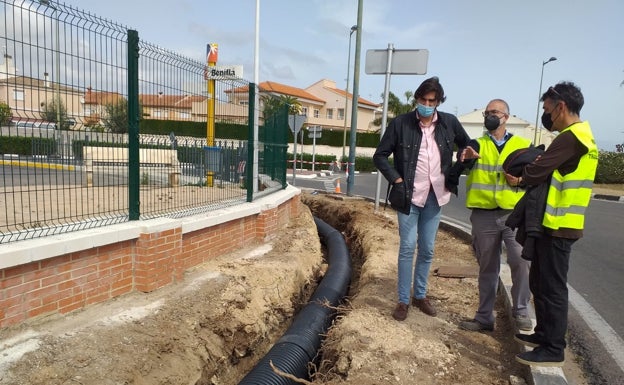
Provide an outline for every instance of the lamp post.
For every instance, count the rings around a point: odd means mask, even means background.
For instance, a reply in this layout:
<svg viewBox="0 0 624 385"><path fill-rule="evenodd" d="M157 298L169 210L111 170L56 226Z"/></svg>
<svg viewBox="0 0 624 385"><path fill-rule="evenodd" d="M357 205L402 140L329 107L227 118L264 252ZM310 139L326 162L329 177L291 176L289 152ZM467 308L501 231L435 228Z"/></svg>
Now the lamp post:
<svg viewBox="0 0 624 385"><path fill-rule="evenodd" d="M540 82L538 97L536 116L535 125L534 139L533 141L534 145L538 145L537 141L538 139L538 126L539 110L542 88L542 86L544 70L545 65L553 61L557 60L557 58L555 57L550 57L550 58L542 63ZM541 140L541 136L540 134L540 138Z"/></svg>
<svg viewBox="0 0 624 385"><path fill-rule="evenodd" d="M347 73L345 93L345 100L344 117L343 138L342 155L341 162L345 158L346 154L345 150L346 144L347 115L348 104L349 84L350 65L351 47L352 36L353 32L357 30L358 26L357 25L353 25L350 30L349 39L349 47L347 67Z"/></svg>
<svg viewBox="0 0 624 385"><path fill-rule="evenodd" d="M39 3L46 6L50 8L54 11L54 15L56 23L56 31L55 48L56 52L55 59L55 79L52 80L56 83L56 101L54 104L56 107L56 124L53 131L55 142L56 140L56 130L59 130L59 136L60 138L61 122L61 103L60 80L60 36L59 9L51 4L49 0L39 0ZM58 155L58 150L59 146L58 143L56 145L55 154Z"/></svg>

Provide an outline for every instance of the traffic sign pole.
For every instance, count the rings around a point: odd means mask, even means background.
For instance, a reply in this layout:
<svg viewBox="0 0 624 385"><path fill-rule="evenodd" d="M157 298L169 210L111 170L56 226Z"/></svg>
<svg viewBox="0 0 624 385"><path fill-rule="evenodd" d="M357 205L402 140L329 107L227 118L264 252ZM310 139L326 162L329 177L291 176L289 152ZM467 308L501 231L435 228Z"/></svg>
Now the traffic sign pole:
<svg viewBox="0 0 624 385"><path fill-rule="evenodd" d="M366 56L365 72L368 74L385 74L384 102L383 106L380 138L383 135L386 127L390 78L391 74L414 75L421 75L426 74L427 70L428 56L428 50L424 49L400 50L395 50L393 44L389 43L387 50L368 50ZM374 204L375 210L379 208L381 176L379 172L377 176L375 200Z"/></svg>
<svg viewBox="0 0 624 385"><path fill-rule="evenodd" d="M297 151L297 136L301 128L307 119L307 115L288 115L288 123L290 128L293 133L294 140L293 173L293 186L296 186L296 173Z"/></svg>

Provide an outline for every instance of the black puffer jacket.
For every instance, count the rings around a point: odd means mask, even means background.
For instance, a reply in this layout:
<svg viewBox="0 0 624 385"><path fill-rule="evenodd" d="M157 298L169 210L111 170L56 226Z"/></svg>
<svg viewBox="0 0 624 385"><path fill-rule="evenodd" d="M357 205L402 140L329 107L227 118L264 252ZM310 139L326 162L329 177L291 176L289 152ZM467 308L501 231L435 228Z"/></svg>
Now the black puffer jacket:
<svg viewBox="0 0 624 385"><path fill-rule="evenodd" d="M535 245L536 239L542 236L544 230L541 222L544 214L549 184L549 182L533 186L529 186L522 198L517 203L512 212L504 224L512 229L518 229L516 236L516 241L524 247L521 256L525 259L532 260L535 253ZM541 144L540 146L516 150L509 155L503 164L503 168L507 173L517 177L522 175L522 171L527 164L531 163L544 152L544 148Z"/></svg>
<svg viewBox="0 0 624 385"><path fill-rule="evenodd" d="M403 178L407 196L411 197L412 193L418 156L422 138L422 131L418 123L416 110L398 116L390 122L377 148L373 157L374 164L391 185L399 177ZM447 175L452 165L453 152L456 144L459 148L465 147L470 139L468 135L456 117L451 114L437 111L438 116L434 133L436 142L440 151L442 173ZM402 207L397 207L393 204L394 209L409 215L410 207L409 203ZM447 184L447 189L456 193L457 185L451 186ZM388 158L392 154L394 158L394 165L390 164Z"/></svg>

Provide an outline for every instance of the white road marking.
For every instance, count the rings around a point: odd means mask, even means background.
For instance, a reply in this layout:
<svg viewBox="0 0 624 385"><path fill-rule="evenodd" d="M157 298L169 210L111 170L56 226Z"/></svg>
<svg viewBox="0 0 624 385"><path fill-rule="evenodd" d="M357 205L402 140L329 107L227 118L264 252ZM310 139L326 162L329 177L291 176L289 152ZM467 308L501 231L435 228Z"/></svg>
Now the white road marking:
<svg viewBox="0 0 624 385"><path fill-rule="evenodd" d="M621 370L624 371L624 340L618 336L614 330L595 310L578 292L568 285L569 296L569 300L571 304L578 312L588 325L589 327L616 362Z"/></svg>

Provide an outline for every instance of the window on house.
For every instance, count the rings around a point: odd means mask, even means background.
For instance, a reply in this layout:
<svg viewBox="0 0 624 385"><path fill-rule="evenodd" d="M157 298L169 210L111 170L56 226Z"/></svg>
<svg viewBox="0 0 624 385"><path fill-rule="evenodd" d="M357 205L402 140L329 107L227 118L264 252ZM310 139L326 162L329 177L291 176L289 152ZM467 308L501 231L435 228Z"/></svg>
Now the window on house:
<svg viewBox="0 0 624 385"><path fill-rule="evenodd" d="M239 104L245 106L249 105L249 104L248 100L241 100L240 99Z"/></svg>
<svg viewBox="0 0 624 385"><path fill-rule="evenodd" d="M306 116L308 115L308 108L306 107L302 107L302 114Z"/></svg>
<svg viewBox="0 0 624 385"><path fill-rule="evenodd" d="M314 109L314 118L319 118L320 114L320 113L319 109Z"/></svg>
<svg viewBox="0 0 624 385"><path fill-rule="evenodd" d="M338 116L337 117L338 120L344 120L345 118L345 110L343 108L339 108L337 111Z"/></svg>
<svg viewBox="0 0 624 385"><path fill-rule="evenodd" d="M160 110L154 110L152 115L153 115L154 118L158 118L162 117L162 111Z"/></svg>
<svg viewBox="0 0 624 385"><path fill-rule="evenodd" d="M334 109L327 109L326 114L326 118L329 119L333 119L333 113Z"/></svg>
<svg viewBox="0 0 624 385"><path fill-rule="evenodd" d="M14 91L14 100L17 101L24 101L24 90L20 90L16 89Z"/></svg>
<svg viewBox="0 0 624 385"><path fill-rule="evenodd" d="M183 119L189 119L191 118L191 114L188 112L180 112L179 115L180 118Z"/></svg>

